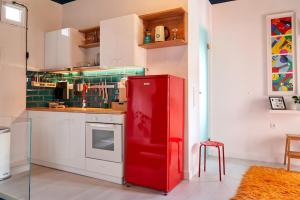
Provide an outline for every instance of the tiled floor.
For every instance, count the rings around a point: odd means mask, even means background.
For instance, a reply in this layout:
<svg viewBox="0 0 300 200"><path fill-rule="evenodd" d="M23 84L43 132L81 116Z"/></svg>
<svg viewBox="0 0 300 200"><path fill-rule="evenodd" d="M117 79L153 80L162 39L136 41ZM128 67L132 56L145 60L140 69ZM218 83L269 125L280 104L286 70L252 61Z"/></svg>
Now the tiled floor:
<svg viewBox="0 0 300 200"><path fill-rule="evenodd" d="M278 167L283 167L282 165L239 160L235 159L227 159L227 173L222 182L219 182L218 177L217 160L211 157L208 161L208 171L200 178L195 177L192 181L184 181L167 196L164 196L159 192L139 187L127 187L98 180L64 172L37 166L33 166L32 193L31 200L226 200L233 197L243 175L250 165L260 165ZM9 187L8 183L5 187Z"/></svg>

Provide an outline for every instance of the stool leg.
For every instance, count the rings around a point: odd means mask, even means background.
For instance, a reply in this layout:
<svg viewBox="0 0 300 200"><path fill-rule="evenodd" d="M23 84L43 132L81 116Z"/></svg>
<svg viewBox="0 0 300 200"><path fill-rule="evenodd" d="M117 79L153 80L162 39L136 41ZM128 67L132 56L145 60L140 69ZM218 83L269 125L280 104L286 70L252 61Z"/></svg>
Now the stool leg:
<svg viewBox="0 0 300 200"><path fill-rule="evenodd" d="M287 155L288 141L288 136L286 139L285 151L284 158L284 165L286 165Z"/></svg>
<svg viewBox="0 0 300 200"><path fill-rule="evenodd" d="M207 148L208 147L204 146L204 172L206 172L206 156Z"/></svg>
<svg viewBox="0 0 300 200"><path fill-rule="evenodd" d="M222 146L223 162L223 172L225 176L225 153L224 146Z"/></svg>
<svg viewBox="0 0 300 200"><path fill-rule="evenodd" d="M219 166L219 173L220 181L222 181L221 176L221 159L220 155L221 157L220 152L220 148L218 145L217 149L218 147L218 152Z"/></svg>
<svg viewBox="0 0 300 200"><path fill-rule="evenodd" d="M201 165L202 151L202 145L200 145L199 152L199 172L198 177L200 177L201 173Z"/></svg>
<svg viewBox="0 0 300 200"><path fill-rule="evenodd" d="M288 163L287 170L290 171L291 163L291 159L288 155Z"/></svg>

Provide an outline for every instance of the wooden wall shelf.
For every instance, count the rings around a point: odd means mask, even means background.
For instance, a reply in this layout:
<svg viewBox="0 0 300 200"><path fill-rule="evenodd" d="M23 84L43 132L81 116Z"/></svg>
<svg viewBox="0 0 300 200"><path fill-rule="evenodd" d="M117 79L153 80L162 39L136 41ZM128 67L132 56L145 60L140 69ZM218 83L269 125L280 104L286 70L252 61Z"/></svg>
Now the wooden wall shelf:
<svg viewBox="0 0 300 200"><path fill-rule="evenodd" d="M269 112L272 114L300 114L300 110L270 110Z"/></svg>
<svg viewBox="0 0 300 200"><path fill-rule="evenodd" d="M142 20L143 22L144 35L146 35L146 31L150 31L151 33L152 42L149 44L142 44L138 46L148 49L161 48L175 46L186 45L187 43L187 35L188 29L187 25L188 25L187 21L188 19L187 12L182 8L177 8L173 9L160 12L143 15L139 16ZM170 30L170 34L171 36L164 42L155 42L155 27L162 25L166 27ZM177 29L178 29L177 35L177 39L173 41L173 37L172 30L176 28Z"/></svg>
<svg viewBox="0 0 300 200"><path fill-rule="evenodd" d="M98 26L96 27L95 27L84 29L80 29L79 32L83 33L87 33L100 30L100 27Z"/></svg>
<svg viewBox="0 0 300 200"><path fill-rule="evenodd" d="M100 27L98 26L99 27L94 27L86 29L82 29L78 31L80 32L84 35L85 39L84 43L78 46L81 48L92 48L99 47L100 45Z"/></svg>
<svg viewBox="0 0 300 200"><path fill-rule="evenodd" d="M166 48L165 47L179 46L186 45L187 45L187 42L181 39L176 39L178 40L170 40L163 42L158 42L146 44L138 45L141 47L147 49Z"/></svg>
<svg viewBox="0 0 300 200"><path fill-rule="evenodd" d="M79 45L80 48L87 48L85 49L98 47L100 46L100 44L98 41L97 43L93 43L87 44Z"/></svg>

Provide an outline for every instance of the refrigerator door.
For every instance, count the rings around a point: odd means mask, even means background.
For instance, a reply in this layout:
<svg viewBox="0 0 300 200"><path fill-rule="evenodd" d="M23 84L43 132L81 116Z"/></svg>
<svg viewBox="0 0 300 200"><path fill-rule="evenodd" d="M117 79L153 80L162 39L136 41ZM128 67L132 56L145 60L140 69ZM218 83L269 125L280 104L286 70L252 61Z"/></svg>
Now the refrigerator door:
<svg viewBox="0 0 300 200"><path fill-rule="evenodd" d="M168 86L169 80L167 76L157 76L159 77L129 78L128 83L128 97L127 128L125 140L126 149L125 150L125 180L130 183L155 189L165 191L167 190L167 148L168 126Z"/></svg>

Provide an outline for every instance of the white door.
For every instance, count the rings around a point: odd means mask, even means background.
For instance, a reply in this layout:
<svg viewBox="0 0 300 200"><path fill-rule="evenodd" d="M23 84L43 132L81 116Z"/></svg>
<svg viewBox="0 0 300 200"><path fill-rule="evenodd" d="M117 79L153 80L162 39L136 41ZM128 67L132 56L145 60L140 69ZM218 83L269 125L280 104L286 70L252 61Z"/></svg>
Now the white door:
<svg viewBox="0 0 300 200"><path fill-rule="evenodd" d="M109 124L91 123L87 123L86 126L86 157L96 159L109 161L116 162L122 162L123 158L122 151L123 148L122 143L122 129L123 129L122 125Z"/></svg>

